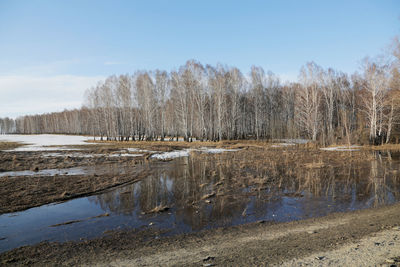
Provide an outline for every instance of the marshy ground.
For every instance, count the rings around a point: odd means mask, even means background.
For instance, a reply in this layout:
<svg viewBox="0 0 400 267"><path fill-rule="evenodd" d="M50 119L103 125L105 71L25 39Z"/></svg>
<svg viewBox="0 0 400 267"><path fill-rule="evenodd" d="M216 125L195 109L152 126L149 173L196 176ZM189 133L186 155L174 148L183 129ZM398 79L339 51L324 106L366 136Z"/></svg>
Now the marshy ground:
<svg viewBox="0 0 400 267"><path fill-rule="evenodd" d="M400 253L397 227L400 223L400 207L397 203L400 199L400 155L394 145L378 152L365 146L349 151L324 151L311 144L289 144L249 141L245 142L196 142L192 143L174 142L103 142L81 146L68 146L70 150L48 151L0 151L0 195L0 224L5 229L19 220L32 221L32 229L18 230L19 235L32 236L28 241L4 230L0 233L1 263L11 265L42 264L55 265L196 265L267 265L282 264L345 265L353 262L357 265L395 264ZM80 207L82 201L89 203L79 215L73 212L69 215L43 217L43 210L70 210L73 205ZM185 150L189 155L175 158L162 157L162 161L153 155ZM357 253L372 255L376 252L376 263L367 257L359 257ZM1 149L13 149L20 144L0 144ZM351 251L352 258L340 257L340 250ZM63 238L69 233L76 233L72 238ZM28 232L35 231L37 221L38 236ZM84 234L93 228L91 235ZM39 242L46 240L59 242Z"/></svg>

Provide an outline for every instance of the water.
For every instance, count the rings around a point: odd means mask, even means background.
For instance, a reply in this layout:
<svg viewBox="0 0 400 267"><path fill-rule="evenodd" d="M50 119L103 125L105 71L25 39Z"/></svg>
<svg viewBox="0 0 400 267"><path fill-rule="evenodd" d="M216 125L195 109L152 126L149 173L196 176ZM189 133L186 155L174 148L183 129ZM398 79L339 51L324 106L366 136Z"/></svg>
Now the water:
<svg viewBox="0 0 400 267"><path fill-rule="evenodd" d="M354 210L394 203L400 200L400 153L377 152L372 160L340 165L329 165L299 168L297 164L290 164L252 165L240 167L236 158L230 155L204 155L200 157L186 157L167 162L152 163L153 174L139 182L105 192L99 195L81 198L61 203L41 206L24 211L0 215L0 251L5 251L19 246L33 244L43 241L65 241L97 237L109 230L156 227L168 230L168 235L198 231L215 227L236 225L260 220L282 222L326 215L332 212ZM148 213L158 206L168 206L169 210L159 213Z"/></svg>
<svg viewBox="0 0 400 267"><path fill-rule="evenodd" d="M58 169L46 169L35 171L28 170L22 171L18 171L0 172L0 177L9 177L32 176L38 177L43 176L50 176L63 175L67 176L82 175L91 175L95 174L99 175L107 173L124 174L128 171L132 169L132 167L128 165L124 164L125 165L119 164L103 164L105 165L90 166L78 167Z"/></svg>
<svg viewBox="0 0 400 267"><path fill-rule="evenodd" d="M0 172L0 177L7 177L28 176L45 176L66 175L80 175L89 174L90 170L92 170L88 168L79 167L75 168L55 169L47 169L35 171L25 170L27 171L18 171Z"/></svg>

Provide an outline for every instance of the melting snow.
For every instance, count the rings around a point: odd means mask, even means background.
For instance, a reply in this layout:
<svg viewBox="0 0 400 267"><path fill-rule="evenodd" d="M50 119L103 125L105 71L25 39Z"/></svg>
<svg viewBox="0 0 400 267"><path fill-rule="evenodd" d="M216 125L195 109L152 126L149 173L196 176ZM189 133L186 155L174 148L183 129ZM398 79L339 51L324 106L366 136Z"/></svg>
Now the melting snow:
<svg viewBox="0 0 400 267"><path fill-rule="evenodd" d="M274 140L276 141L289 144L305 144L311 141L307 139L277 139L279 140Z"/></svg>
<svg viewBox="0 0 400 267"><path fill-rule="evenodd" d="M88 144L84 141L92 140L92 137L83 136L65 135L56 135L44 134L42 135L0 135L0 141L4 141L25 143L26 145L20 147L9 151L44 151L67 150L78 150L74 149L63 147L69 145L83 145ZM54 147L48 147L52 145Z"/></svg>
<svg viewBox="0 0 400 267"><path fill-rule="evenodd" d="M67 176L74 175L82 175L87 173L84 169L80 168L71 168L67 169L47 169L36 171L38 172L32 171L18 171L2 172L0 173L0 177L4 177L7 176L11 177L20 176L46 176L65 175L69 175Z"/></svg>
<svg viewBox="0 0 400 267"><path fill-rule="evenodd" d="M189 156L191 151L195 151L197 152L214 154L226 152L231 152L241 150L239 149L232 149L212 148L203 147L199 149L190 149L178 150L170 152L159 153L155 154L154 154L150 157L163 160L176 158L181 157L187 157Z"/></svg>
<svg viewBox="0 0 400 267"><path fill-rule="evenodd" d="M122 153L118 154L113 154L105 155L103 156L114 157L136 157L143 156L143 154L133 154L125 153Z"/></svg>
<svg viewBox="0 0 400 267"><path fill-rule="evenodd" d="M334 147L320 148L321 150L330 151L358 151L361 146L353 145L349 146L340 146Z"/></svg>
<svg viewBox="0 0 400 267"><path fill-rule="evenodd" d="M85 158L104 157L136 157L143 156L143 154L131 154L127 153L111 154L94 154L76 153L47 153L42 155L45 157L64 157L81 158Z"/></svg>
<svg viewBox="0 0 400 267"><path fill-rule="evenodd" d="M195 150L203 153L218 154L216 153L231 152L238 151L241 149L229 149L215 148L211 148L203 147L198 150Z"/></svg>
<svg viewBox="0 0 400 267"><path fill-rule="evenodd" d="M169 152L167 152L155 154L152 155L151 158L162 159L160 160L171 159L181 157L188 157L191 150L192 149L188 149L184 150L181 150Z"/></svg>
<svg viewBox="0 0 400 267"><path fill-rule="evenodd" d="M293 143L278 143L271 146L271 147L275 148L284 147L296 145Z"/></svg>
<svg viewBox="0 0 400 267"><path fill-rule="evenodd" d="M141 149L137 148L125 148L125 150L127 150L129 152L140 152L145 153L149 152L152 153L150 152L154 153L159 151L154 151Z"/></svg>

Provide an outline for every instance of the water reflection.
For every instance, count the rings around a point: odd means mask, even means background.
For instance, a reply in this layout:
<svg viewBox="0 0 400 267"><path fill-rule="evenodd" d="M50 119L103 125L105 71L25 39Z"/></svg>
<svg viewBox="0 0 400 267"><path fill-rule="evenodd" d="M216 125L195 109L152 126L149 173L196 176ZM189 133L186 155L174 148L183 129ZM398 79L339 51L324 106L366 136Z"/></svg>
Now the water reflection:
<svg viewBox="0 0 400 267"><path fill-rule="evenodd" d="M0 172L0 178L5 177L13 177L30 176L32 177L51 176L66 175L64 176L85 175L92 175L97 174L95 175L108 174L126 174L132 171L132 164L111 163L113 164L108 164L88 166L58 169L29 170L21 171L16 171Z"/></svg>
<svg viewBox="0 0 400 267"><path fill-rule="evenodd" d="M57 241L79 240L81 238L94 238L109 230L128 228L158 227L169 230L168 234L196 231L213 227L235 225L259 220L274 221L287 221L325 215L331 212L352 210L389 204L400 200L400 153L377 152L362 155L361 160L345 161L327 159L321 160L317 157L308 157L316 161L298 160L278 154L275 158L267 160L255 154L244 157L241 153L209 154L197 154L167 162L144 161L140 163L140 168L149 168L152 174L139 182L119 187L99 195L80 198L65 202L43 206L19 212L0 215L0 252L24 245L34 244L44 240ZM116 164L94 166L95 173L134 173L135 166ZM70 221L76 221L71 224L62 224ZM110 216L98 216L106 213ZM157 209L164 212L156 213Z"/></svg>
<svg viewBox="0 0 400 267"><path fill-rule="evenodd" d="M91 200L100 205L102 209L116 214L133 215L140 220L147 220L161 215L147 213L158 207L170 207L164 218L177 227L184 226L192 230L199 230L216 226L228 226L262 219L264 220L285 221L325 215L330 212L352 210L389 204L399 200L399 161L392 155L377 153L372 160L360 161L336 166L324 164L318 162L302 166L298 164L279 162L245 164L233 155L209 155L205 157L188 157L165 163L164 168L159 168L149 177L135 184L97 196Z"/></svg>

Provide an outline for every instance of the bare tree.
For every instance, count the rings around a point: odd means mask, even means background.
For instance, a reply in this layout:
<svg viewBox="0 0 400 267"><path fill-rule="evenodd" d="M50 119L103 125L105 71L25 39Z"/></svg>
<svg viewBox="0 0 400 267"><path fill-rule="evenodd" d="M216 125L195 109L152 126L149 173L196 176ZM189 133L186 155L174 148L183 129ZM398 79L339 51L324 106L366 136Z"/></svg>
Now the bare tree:
<svg viewBox="0 0 400 267"><path fill-rule="evenodd" d="M296 110L297 122L302 129L305 130L308 135L313 141L317 140L317 136L320 130L320 125L322 118L320 111L321 97L320 85L319 84L321 72L321 68L312 62L303 67L302 66L300 77L302 84L297 90L296 105Z"/></svg>
<svg viewBox="0 0 400 267"><path fill-rule="evenodd" d="M362 104L362 110L366 116L369 124L369 140L374 143L378 142L377 137L382 137L383 125L383 119L384 100L386 92L388 88L387 70L387 66L379 65L375 62L372 62L370 59L366 58L363 63L365 84L364 85L364 91L361 96Z"/></svg>

